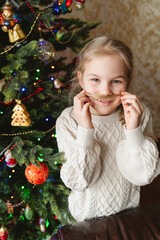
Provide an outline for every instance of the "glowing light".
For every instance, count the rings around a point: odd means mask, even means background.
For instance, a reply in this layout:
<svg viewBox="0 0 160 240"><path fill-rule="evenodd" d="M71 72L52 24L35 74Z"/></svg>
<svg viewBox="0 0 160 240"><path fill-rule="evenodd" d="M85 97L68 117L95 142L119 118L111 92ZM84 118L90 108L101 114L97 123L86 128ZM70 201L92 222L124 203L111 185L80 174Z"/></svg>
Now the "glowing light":
<svg viewBox="0 0 160 240"><path fill-rule="evenodd" d="M48 228L49 224L50 224L48 219L47 218L46 224L46 228Z"/></svg>
<svg viewBox="0 0 160 240"><path fill-rule="evenodd" d="M36 72L40 72L40 69L36 69Z"/></svg>
<svg viewBox="0 0 160 240"><path fill-rule="evenodd" d="M21 92L25 92L27 89L24 87L22 87L21 90Z"/></svg>
<svg viewBox="0 0 160 240"><path fill-rule="evenodd" d="M43 162L43 158L40 156L38 156L38 160L41 162Z"/></svg>
<svg viewBox="0 0 160 240"><path fill-rule="evenodd" d="M54 69L55 67L56 66L52 65L51 68Z"/></svg>
<svg viewBox="0 0 160 240"><path fill-rule="evenodd" d="M50 119L51 118L46 118L45 120L47 123Z"/></svg>
<svg viewBox="0 0 160 240"><path fill-rule="evenodd" d="M25 220L24 216L22 215L19 217L23 220Z"/></svg>

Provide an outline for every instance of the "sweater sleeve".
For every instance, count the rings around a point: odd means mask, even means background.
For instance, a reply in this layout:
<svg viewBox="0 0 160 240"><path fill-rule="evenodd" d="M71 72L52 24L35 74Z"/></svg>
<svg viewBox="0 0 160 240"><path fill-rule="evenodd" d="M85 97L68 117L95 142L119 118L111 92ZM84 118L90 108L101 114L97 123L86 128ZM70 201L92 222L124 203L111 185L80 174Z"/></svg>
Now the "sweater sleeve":
<svg viewBox="0 0 160 240"><path fill-rule="evenodd" d="M153 139L152 119L148 108L145 107L144 110L141 121L141 125L136 129L128 131L124 128L126 138L119 143L117 148L116 155L117 164L119 169L125 178L132 183L140 186L148 184L160 173L160 168L159 153L155 142Z"/></svg>
<svg viewBox="0 0 160 240"><path fill-rule="evenodd" d="M100 147L94 139L94 129L86 129L77 125L76 121L68 114L63 114L57 119L56 126L56 131L58 147L60 152L64 152L65 154L66 161L63 165L61 169L60 175L62 180L66 186L74 191L82 191L92 184L98 179L100 172L100 162L99 158L100 154Z"/></svg>

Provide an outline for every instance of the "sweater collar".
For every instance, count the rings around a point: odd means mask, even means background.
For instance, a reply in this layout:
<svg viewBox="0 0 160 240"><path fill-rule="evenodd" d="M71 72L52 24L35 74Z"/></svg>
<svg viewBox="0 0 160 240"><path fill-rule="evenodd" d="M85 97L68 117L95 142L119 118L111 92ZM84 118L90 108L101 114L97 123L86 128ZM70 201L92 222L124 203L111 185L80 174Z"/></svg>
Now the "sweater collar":
<svg viewBox="0 0 160 240"><path fill-rule="evenodd" d="M92 113L92 118L93 122L103 122L104 124L105 121L110 122L118 121L116 120L120 118L119 117L120 110L117 110L115 113L103 116L93 115Z"/></svg>

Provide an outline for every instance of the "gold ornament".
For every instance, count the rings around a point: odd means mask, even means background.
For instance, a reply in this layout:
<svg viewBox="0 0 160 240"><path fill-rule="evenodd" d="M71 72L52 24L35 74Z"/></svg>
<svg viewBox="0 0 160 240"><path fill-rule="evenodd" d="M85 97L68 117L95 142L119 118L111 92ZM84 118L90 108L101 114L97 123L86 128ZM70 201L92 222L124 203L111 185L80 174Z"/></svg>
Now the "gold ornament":
<svg viewBox="0 0 160 240"><path fill-rule="evenodd" d="M29 119L29 114L26 110L26 108L23 104L22 105L20 100L16 100L17 103L13 110L14 114L13 112L12 119L13 119L11 123L12 126L29 126L31 122L30 117Z"/></svg>

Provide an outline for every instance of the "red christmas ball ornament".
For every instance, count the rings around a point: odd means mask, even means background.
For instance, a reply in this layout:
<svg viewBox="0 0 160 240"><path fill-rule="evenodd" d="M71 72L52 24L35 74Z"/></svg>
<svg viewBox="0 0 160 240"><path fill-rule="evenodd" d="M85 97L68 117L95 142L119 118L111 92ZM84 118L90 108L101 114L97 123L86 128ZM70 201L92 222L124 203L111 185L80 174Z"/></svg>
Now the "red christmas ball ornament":
<svg viewBox="0 0 160 240"><path fill-rule="evenodd" d="M39 162L39 166L33 165L34 164L30 164L26 167L25 174L25 175L28 181L29 182L35 185L41 184L47 180L49 173L49 172L48 168L46 164L42 162Z"/></svg>
<svg viewBox="0 0 160 240"><path fill-rule="evenodd" d="M0 239L3 240L7 240L8 238L8 231L3 225L0 229Z"/></svg>

